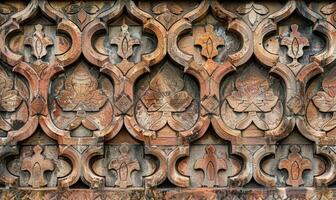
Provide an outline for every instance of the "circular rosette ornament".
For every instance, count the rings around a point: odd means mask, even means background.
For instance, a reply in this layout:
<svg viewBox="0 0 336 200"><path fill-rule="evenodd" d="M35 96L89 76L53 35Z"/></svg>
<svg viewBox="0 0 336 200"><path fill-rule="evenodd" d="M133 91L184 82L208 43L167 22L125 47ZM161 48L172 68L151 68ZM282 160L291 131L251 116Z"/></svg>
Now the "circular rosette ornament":
<svg viewBox="0 0 336 200"><path fill-rule="evenodd" d="M54 90L52 102L53 108L51 112L52 119L57 128L69 131L76 131L84 128L90 131L101 131L107 127L112 121L111 113L114 113L110 99L113 89L112 84L109 79L102 75L99 76L97 72L90 70L85 64L80 64L70 73L66 73L62 76L56 79L53 85Z"/></svg>

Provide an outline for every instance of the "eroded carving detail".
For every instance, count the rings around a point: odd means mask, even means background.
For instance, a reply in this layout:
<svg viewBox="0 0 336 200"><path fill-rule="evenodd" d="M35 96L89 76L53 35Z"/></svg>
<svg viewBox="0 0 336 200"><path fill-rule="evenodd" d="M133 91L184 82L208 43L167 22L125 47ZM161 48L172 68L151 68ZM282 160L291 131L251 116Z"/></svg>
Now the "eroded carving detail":
<svg viewBox="0 0 336 200"><path fill-rule="evenodd" d="M48 52L47 51L47 47L52 45L54 44L51 38L45 36L45 34L43 31L43 26L40 24L36 25L35 26L35 31L33 35L34 36L28 37L25 39L25 45L27 45L31 46L32 50L32 55L38 60L35 60L32 64L32 66L38 75L41 76L41 74L45 69L48 65L48 63L43 61L42 62L42 58L46 56Z"/></svg>
<svg viewBox="0 0 336 200"><path fill-rule="evenodd" d="M17 10L14 6L4 3L0 3L0 24L1 26L4 22L5 24L6 19Z"/></svg>
<svg viewBox="0 0 336 200"><path fill-rule="evenodd" d="M118 36L111 39L111 44L114 44L118 46L118 50L117 53L122 59L122 61L116 65L118 66L118 67L125 75L129 69L135 64L127 60L133 53L133 47L134 45L138 45L140 44L140 40L136 38L132 38L128 30L128 26L125 24L124 23L121 27L121 32Z"/></svg>
<svg viewBox="0 0 336 200"><path fill-rule="evenodd" d="M245 4L243 4L236 9L238 13L243 15L247 15L248 19L248 20L253 27L259 20L260 16L268 14L269 11L267 7L261 4L256 3L252 2L251 3Z"/></svg>
<svg viewBox="0 0 336 200"><path fill-rule="evenodd" d="M179 15L183 12L183 8L180 7L180 6L173 2L162 2L155 6L154 6L152 10L155 15L156 13L156 19L162 23L166 29L169 29L173 23L174 24L179 18Z"/></svg>
<svg viewBox="0 0 336 200"><path fill-rule="evenodd" d="M290 153L287 158L281 160L278 165L279 169L286 169L288 173L288 178L286 182L287 184L292 186L294 187L298 187L303 184L304 184L304 180L302 178L302 174L304 170L311 170L312 168L312 164L310 160L302 157L300 153L301 150L299 146L295 145L294 145L290 147Z"/></svg>
<svg viewBox="0 0 336 200"><path fill-rule="evenodd" d="M87 2L80 0L82 1L73 2L69 4L63 8L64 12L68 14L69 15L76 16L76 20L78 20L80 29L83 29L92 19L88 16L98 13L100 9L98 6L91 2Z"/></svg>
<svg viewBox="0 0 336 200"><path fill-rule="evenodd" d="M226 101L230 107L232 107L234 112L241 113L247 113L242 117L236 121L235 126L236 129L243 130L249 127L253 123L257 127L262 130L268 130L275 127L280 122L281 118L281 104L277 95L273 91L269 81L265 75L256 69L253 73L249 70L247 70L235 80L234 84L235 88L226 98ZM274 113L275 116L273 124L271 126L261 117L262 113L270 113ZM225 108L226 104L225 102L221 108ZM225 116L223 119L225 120Z"/></svg>
<svg viewBox="0 0 336 200"><path fill-rule="evenodd" d="M131 176L132 172L136 170L140 170L140 165L137 159L130 159L128 155L129 151L129 148L125 145L123 145L119 147L120 156L116 159L111 160L108 166L109 170L115 170L117 173L117 179L115 184L120 187L122 188L126 188L133 185L131 178Z"/></svg>
<svg viewBox="0 0 336 200"><path fill-rule="evenodd" d="M8 131L14 128L19 125L16 129L22 126L26 121L28 117L28 111L25 102L23 102L28 96L28 92L24 83L20 80L16 78L14 83L14 78L9 76L4 69L0 68L0 114L1 112L0 119L0 130ZM20 116L15 115L20 111Z"/></svg>
<svg viewBox="0 0 336 200"><path fill-rule="evenodd" d="M220 37L217 36L214 32L214 28L213 26L209 24L210 25L206 25L204 35L202 35L195 39L195 45L200 45L202 48L201 54L207 59L206 63L204 63L204 67L211 76L212 73L219 65L212 59L219 54L217 50L218 46L223 46L224 44L224 39Z"/></svg>
<svg viewBox="0 0 336 200"><path fill-rule="evenodd" d="M136 116L139 123L144 127L149 130L155 131L159 130L167 125L172 129L176 131L183 131L192 127L198 119L198 105L193 99L195 98L185 90L186 83L182 76L183 76L179 71L172 66L168 65L164 65L150 81L144 90L141 96L141 101L138 102L136 108Z"/></svg>
<svg viewBox="0 0 336 200"><path fill-rule="evenodd" d="M322 81L322 87L323 91L318 91L316 95L312 98L312 100L317 108L318 108L320 112L328 113L332 113L332 117L327 122L323 124L321 128L325 131L329 131L335 128L336 126L336 83L335 70L334 73L332 73L328 76Z"/></svg>
<svg viewBox="0 0 336 200"><path fill-rule="evenodd" d="M204 173L203 185L210 187L217 186L218 186L218 171L223 170L227 170L227 165L224 159L221 159L217 157L216 152L216 148L212 145L207 145L209 146L205 147L205 152L206 152L203 158L196 161L194 165L194 169L201 169Z"/></svg>
<svg viewBox="0 0 336 200"><path fill-rule="evenodd" d="M112 85L106 78L102 78L101 88L99 88L97 77L93 76L85 64L81 64L76 67L72 73L64 79L59 80L55 86L56 92L55 101L56 99L57 104L53 113L54 120L57 126L62 129L73 130L77 128L81 125L90 130L99 130L106 126L110 121L104 117L107 113L111 113L112 109L106 94L111 93Z"/></svg>
<svg viewBox="0 0 336 200"><path fill-rule="evenodd" d="M305 37L301 36L301 34L298 30L298 25L296 24L292 24L291 27L290 37L284 37L281 41L281 45L287 46L288 50L287 51L287 55L293 59L291 63L287 64L293 70L295 74L301 69L302 65L303 64L299 63L298 59L303 56L303 48L310 45L309 40Z"/></svg>
<svg viewBox="0 0 336 200"><path fill-rule="evenodd" d="M36 145L33 149L34 153L35 154L31 157L23 159L21 167L21 170L25 170L30 172L30 176L28 184L35 188L41 187L46 185L47 183L44 177L44 173L47 171L53 171L55 167L53 161L49 159L46 159L42 154L43 149L40 145Z"/></svg>

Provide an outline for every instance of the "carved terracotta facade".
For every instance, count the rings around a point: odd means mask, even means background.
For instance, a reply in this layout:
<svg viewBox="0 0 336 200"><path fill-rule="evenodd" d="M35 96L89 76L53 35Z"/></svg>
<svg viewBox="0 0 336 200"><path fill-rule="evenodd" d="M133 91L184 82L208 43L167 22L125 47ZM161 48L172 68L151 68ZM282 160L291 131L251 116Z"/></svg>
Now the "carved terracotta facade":
<svg viewBox="0 0 336 200"><path fill-rule="evenodd" d="M143 1L121 0L65 1L47 0L13 1L0 1L0 199L231 199L336 199L336 68L336 3L325 1L219 1L213 0L191 1Z"/></svg>

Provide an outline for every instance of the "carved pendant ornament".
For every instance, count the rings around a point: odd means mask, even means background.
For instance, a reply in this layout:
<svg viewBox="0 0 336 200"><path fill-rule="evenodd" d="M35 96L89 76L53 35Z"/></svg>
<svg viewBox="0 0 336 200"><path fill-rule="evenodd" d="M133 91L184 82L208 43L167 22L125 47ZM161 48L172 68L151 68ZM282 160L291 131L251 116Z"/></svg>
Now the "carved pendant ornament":
<svg viewBox="0 0 336 200"><path fill-rule="evenodd" d="M112 1L92 0L65 1L47 0L15 1L5 0L0 2L0 199L202 199L335 199L336 163L336 2L292 0L285 1L226 1L210 0L190 1L116 0Z"/></svg>

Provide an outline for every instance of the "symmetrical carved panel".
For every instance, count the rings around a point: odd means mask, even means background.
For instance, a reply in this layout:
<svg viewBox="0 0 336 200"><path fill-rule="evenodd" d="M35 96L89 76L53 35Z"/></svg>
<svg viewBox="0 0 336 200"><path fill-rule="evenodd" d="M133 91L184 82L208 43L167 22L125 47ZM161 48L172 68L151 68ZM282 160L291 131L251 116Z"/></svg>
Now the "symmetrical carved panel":
<svg viewBox="0 0 336 200"><path fill-rule="evenodd" d="M84 1L46 0L12 1L0 2L0 199L295 199L335 199L336 162L336 2L295 0L281 1L220 1L216 0L178 1L117 0L113 1L96 0Z"/></svg>

